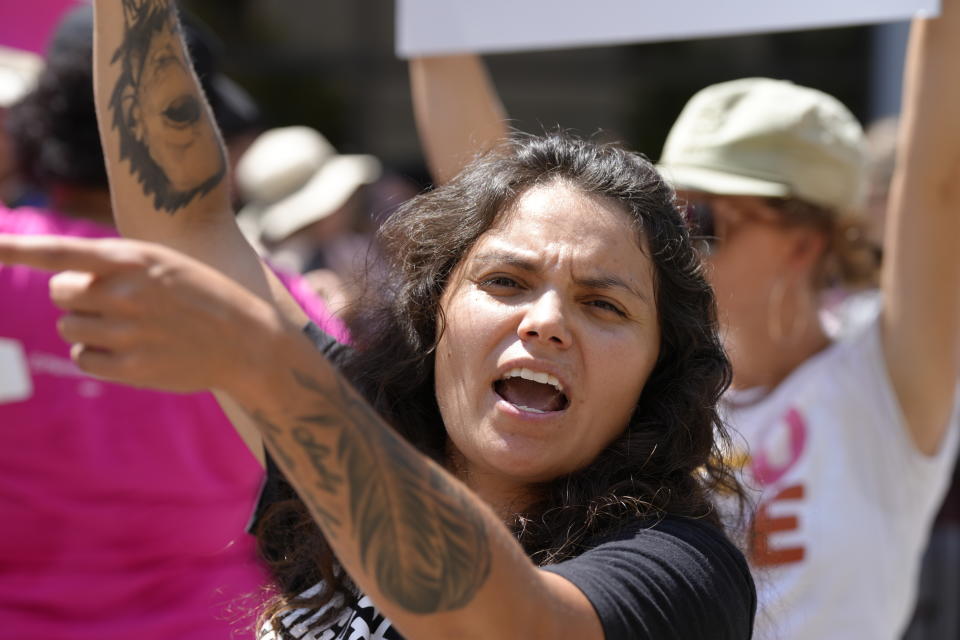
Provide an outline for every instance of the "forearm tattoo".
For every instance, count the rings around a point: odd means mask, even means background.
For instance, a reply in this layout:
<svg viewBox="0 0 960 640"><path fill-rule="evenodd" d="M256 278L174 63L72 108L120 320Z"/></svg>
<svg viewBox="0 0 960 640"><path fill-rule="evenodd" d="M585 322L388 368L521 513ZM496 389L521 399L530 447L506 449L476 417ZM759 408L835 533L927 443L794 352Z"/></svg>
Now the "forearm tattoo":
<svg viewBox="0 0 960 640"><path fill-rule="evenodd" d="M124 16L124 36L110 63L121 66L110 100L113 128L118 132L121 160L129 160L131 172L147 197L152 197L155 208L172 214L215 188L225 179L227 162L217 131L195 80L181 40L179 24L173 3L168 0L121 0Z"/></svg>
<svg viewBox="0 0 960 640"><path fill-rule="evenodd" d="M271 451L283 462L293 457L291 450L299 449L311 463L308 475L301 469L287 468L301 484L334 496L344 484L347 488L350 521L363 570L375 578L378 588L387 597L411 613L426 614L457 609L469 603L490 573L491 554L484 520L463 488L451 482L448 476L400 440L398 436L383 425L378 415L339 377L329 389L307 374L292 372L297 386L316 398L318 409L291 421L288 438L264 434ZM320 507L318 521L327 533L336 533L327 520L330 514L308 490L300 494L311 508ZM319 432L333 429L338 433L332 450L320 443Z"/></svg>

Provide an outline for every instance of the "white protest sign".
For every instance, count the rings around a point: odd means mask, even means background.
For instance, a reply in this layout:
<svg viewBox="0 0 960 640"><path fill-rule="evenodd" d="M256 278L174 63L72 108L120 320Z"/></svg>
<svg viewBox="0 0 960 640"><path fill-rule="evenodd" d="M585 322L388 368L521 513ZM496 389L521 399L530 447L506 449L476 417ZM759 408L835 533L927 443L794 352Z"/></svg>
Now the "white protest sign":
<svg viewBox="0 0 960 640"><path fill-rule="evenodd" d="M32 395L33 389L30 372L22 345L17 340L0 338L0 404L23 401Z"/></svg>
<svg viewBox="0 0 960 640"><path fill-rule="evenodd" d="M917 15L935 16L939 14L940 0L804 0L800 2L781 2L765 0L661 0L657 2L633 0L398 0L397 33L397 52L402 57L463 52L497 52L681 39L897 21Z"/></svg>

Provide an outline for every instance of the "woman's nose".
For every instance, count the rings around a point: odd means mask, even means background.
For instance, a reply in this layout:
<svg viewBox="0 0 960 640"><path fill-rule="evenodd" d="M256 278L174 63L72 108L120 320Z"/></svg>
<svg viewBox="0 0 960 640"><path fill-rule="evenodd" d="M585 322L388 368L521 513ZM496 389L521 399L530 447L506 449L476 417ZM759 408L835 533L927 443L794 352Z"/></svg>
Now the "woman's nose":
<svg viewBox="0 0 960 640"><path fill-rule="evenodd" d="M518 335L523 340L539 340L564 348L571 344L571 337L560 296L555 292L546 292L530 303L526 310L518 328Z"/></svg>

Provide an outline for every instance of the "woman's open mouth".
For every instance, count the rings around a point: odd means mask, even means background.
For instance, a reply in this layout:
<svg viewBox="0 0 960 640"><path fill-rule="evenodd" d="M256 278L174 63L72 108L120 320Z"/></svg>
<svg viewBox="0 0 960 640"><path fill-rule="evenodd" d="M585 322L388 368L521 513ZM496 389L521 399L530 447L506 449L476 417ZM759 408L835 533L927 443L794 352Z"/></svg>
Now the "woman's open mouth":
<svg viewBox="0 0 960 640"><path fill-rule="evenodd" d="M504 376L493 383L493 389L502 399L521 410L536 413L545 413L563 411L568 407L569 401L558 379L549 374L534 371L524 368L515 368L507 372Z"/></svg>

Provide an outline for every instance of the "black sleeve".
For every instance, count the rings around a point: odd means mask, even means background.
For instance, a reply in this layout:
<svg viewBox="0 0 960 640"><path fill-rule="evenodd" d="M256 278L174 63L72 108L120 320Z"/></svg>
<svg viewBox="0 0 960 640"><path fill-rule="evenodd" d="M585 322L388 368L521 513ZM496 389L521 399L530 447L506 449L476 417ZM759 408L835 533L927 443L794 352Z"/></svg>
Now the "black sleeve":
<svg viewBox="0 0 960 640"><path fill-rule="evenodd" d="M265 450L265 459L266 473L255 505L246 529L248 533L253 533L258 523L271 505L282 500L292 498L295 494L269 453ZM304 333L311 339L318 350L326 356L335 366L351 353L351 346L340 343L334 338L323 331L312 322L304 327Z"/></svg>
<svg viewBox="0 0 960 640"><path fill-rule="evenodd" d="M702 640L743 640L751 638L756 605L756 591L747 563L738 549L715 527L699 521L667 517L652 527L634 527L598 545L574 559L543 568L564 577L578 587L592 603L602 623L606 640Z"/></svg>
<svg viewBox="0 0 960 640"><path fill-rule="evenodd" d="M313 342L316 348L328 358L335 365L338 363L352 351L350 346L339 342L334 338L325 332L312 322L309 322L304 328L304 332Z"/></svg>

